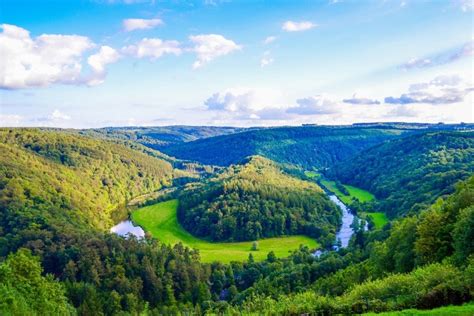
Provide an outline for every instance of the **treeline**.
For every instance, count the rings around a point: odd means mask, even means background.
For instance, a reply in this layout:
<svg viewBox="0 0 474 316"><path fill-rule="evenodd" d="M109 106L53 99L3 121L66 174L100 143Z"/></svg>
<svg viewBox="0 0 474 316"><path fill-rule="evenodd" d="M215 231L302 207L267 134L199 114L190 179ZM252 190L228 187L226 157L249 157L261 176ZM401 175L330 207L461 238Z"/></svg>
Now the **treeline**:
<svg viewBox="0 0 474 316"><path fill-rule="evenodd" d="M411 130L383 128L308 126L301 127L282 127L252 130L233 134L213 137L175 145L161 149L166 153L177 158L191 160L206 164L224 166L239 163L247 157L253 155L260 155L280 163L295 165L307 170L315 168L325 168L351 157L363 150L390 139L399 137L404 134L416 132Z"/></svg>
<svg viewBox="0 0 474 316"><path fill-rule="evenodd" d="M340 223L341 213L316 184L300 180L286 175L278 168L276 164L262 157L254 156L246 164L233 166L208 181L203 185L186 191L179 197L178 217L183 226L194 235L206 238L215 241L232 241L255 240L266 237L272 237L286 235L304 234L321 240L325 245L330 245L334 241L336 229Z"/></svg>
<svg viewBox="0 0 474 316"><path fill-rule="evenodd" d="M365 151L359 155L335 166L328 171L329 176L337 178L343 183L350 184L363 188L376 195L377 201L371 206L374 211L384 212L393 218L411 212L418 212L433 203L439 197L453 192L455 183L468 177L474 172L474 132L437 132L417 135L390 141Z"/></svg>

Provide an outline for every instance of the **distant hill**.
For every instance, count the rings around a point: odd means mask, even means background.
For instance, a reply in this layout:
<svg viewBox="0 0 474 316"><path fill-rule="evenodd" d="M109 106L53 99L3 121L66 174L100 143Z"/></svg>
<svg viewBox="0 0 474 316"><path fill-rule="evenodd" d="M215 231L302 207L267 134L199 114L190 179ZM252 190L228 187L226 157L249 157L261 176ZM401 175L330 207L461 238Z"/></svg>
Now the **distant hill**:
<svg viewBox="0 0 474 316"><path fill-rule="evenodd" d="M381 143L386 140L399 137L408 133L413 133L413 130L382 127L374 128L343 126L334 127L324 126L304 126L302 127L283 127L253 130L227 135L223 135L174 145L161 149L167 154L181 159L192 160L207 164L226 166L239 162L246 157L252 155L261 155L277 162L297 165L306 169L325 168L355 155L365 149Z"/></svg>
<svg viewBox="0 0 474 316"><path fill-rule="evenodd" d="M376 209L385 212L393 217L407 213L411 210L416 211L424 208L433 203L439 197L453 192L455 183L466 178L474 173L474 132L431 132L389 141L364 151L352 158L334 166L329 172L330 176L338 178L341 182L354 185L365 189L375 194L377 198Z"/></svg>
<svg viewBox="0 0 474 316"><path fill-rule="evenodd" d="M256 240L264 237L303 234L317 238L325 239L329 243L333 241L336 228L340 221L341 213L316 184L297 179L283 173L274 162L259 156L253 156L244 165L234 165L210 179L204 184L185 191L180 197L180 203L178 211L178 217L182 225L189 231L197 236L208 238L215 241L229 241Z"/></svg>
<svg viewBox="0 0 474 316"><path fill-rule="evenodd" d="M185 126L175 125L177 126L149 127L110 127L95 129L88 129L79 131L82 134L97 137L105 137L109 138L133 141L155 149L160 149L168 146L190 141L222 135L226 135L249 130L248 128L230 127L206 126Z"/></svg>

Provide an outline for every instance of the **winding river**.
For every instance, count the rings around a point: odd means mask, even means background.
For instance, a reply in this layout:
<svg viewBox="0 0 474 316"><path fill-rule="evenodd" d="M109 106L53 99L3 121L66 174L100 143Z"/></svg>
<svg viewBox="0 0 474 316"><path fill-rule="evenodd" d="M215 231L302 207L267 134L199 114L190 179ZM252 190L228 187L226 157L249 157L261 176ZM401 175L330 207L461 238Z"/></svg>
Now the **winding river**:
<svg viewBox="0 0 474 316"><path fill-rule="evenodd" d="M354 232L351 226L353 222L355 216L351 213L347 206L335 195L331 194L328 198L341 208L342 212L342 224L340 228L336 234L336 242L340 240L340 246L343 248L347 247L352 236ZM119 223L111 228L110 231L124 237L131 235L135 236L138 238L143 238L145 234L144 230L139 226L135 226L132 221L128 219ZM318 250L313 254L318 257L325 252L321 250ZM333 249L337 251L338 246L334 244ZM367 229L367 226L364 228Z"/></svg>

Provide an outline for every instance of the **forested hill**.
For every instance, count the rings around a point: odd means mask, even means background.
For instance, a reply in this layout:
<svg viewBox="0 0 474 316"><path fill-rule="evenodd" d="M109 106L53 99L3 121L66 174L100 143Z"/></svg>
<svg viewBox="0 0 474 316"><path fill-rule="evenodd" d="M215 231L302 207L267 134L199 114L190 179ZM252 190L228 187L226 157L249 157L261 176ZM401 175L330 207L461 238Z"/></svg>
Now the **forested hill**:
<svg viewBox="0 0 474 316"><path fill-rule="evenodd" d="M233 165L204 184L195 188L185 191L180 198L180 204L178 212L180 221L184 227L195 235L208 238L215 241L250 240L285 235L305 234L323 240L328 244L333 242L335 230L340 221L340 212L316 184L291 177L283 173L274 162L259 156L253 156L244 165Z"/></svg>
<svg viewBox="0 0 474 316"><path fill-rule="evenodd" d="M20 230L36 225L53 225L62 226L73 225L80 227L103 229L111 227L113 211L128 200L138 195L160 189L164 185L170 185L174 174L170 163L124 146L101 140L97 140L64 132L44 131L36 129L5 129L0 129L0 221L2 225L1 235L16 234Z"/></svg>
<svg viewBox="0 0 474 316"><path fill-rule="evenodd" d="M181 159L197 161L206 164L225 166L237 163L250 155L260 155L280 163L287 163L297 165L307 169L326 167L348 158L365 149L380 143L388 139L395 138L413 130L384 128L331 127L304 126L302 127L284 127L255 130L203 139L163 148L163 152Z"/></svg>
<svg viewBox="0 0 474 316"><path fill-rule="evenodd" d="M110 127L94 129L87 129L79 131L81 134L100 138L106 138L117 139L136 142L151 148L160 150L165 147L177 144L215 136L231 134L248 130L250 128L229 127L207 126L183 126L178 125L174 126L140 127Z"/></svg>
<svg viewBox="0 0 474 316"><path fill-rule="evenodd" d="M470 176L474 171L474 132L436 132L412 136L401 139L393 140L362 152L357 156L333 167L329 173L338 178L342 183L352 184L365 189L375 194L377 199L375 206L378 211L383 211L393 217L404 214L410 211L417 211L431 204L440 196L453 192L455 183Z"/></svg>

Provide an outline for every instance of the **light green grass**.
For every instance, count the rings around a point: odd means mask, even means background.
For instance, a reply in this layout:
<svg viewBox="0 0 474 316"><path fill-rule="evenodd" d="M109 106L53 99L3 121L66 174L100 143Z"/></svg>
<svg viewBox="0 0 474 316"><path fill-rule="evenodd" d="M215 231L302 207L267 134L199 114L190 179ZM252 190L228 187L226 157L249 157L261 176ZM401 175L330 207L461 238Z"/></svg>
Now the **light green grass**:
<svg viewBox="0 0 474 316"><path fill-rule="evenodd" d="M307 177L316 179L320 178L321 175L318 173L314 171L305 171L304 173Z"/></svg>
<svg viewBox="0 0 474 316"><path fill-rule="evenodd" d="M367 216L371 218L375 226L375 229L379 229L383 228L388 221L389 221L385 213L379 212L375 212L367 213L369 212L364 212L360 214L363 217Z"/></svg>
<svg viewBox="0 0 474 316"><path fill-rule="evenodd" d="M268 252L273 251L277 257L285 257L289 255L290 251L297 249L302 244L307 246L312 249L318 247L318 243L315 240L305 236L293 236L263 239L258 241L259 251L250 251L253 242L212 243L195 237L188 232L178 223L177 216L178 199L168 201L141 208L133 212L131 217L133 221L154 237L168 244L176 244L180 242L191 248L199 249L202 261L207 262L219 261L224 263L228 263L232 261L242 261L247 260L250 253L252 253L256 261L260 261L266 259Z"/></svg>
<svg viewBox="0 0 474 316"><path fill-rule="evenodd" d="M324 179L319 180L323 186L328 190L336 194L341 201L346 204L350 204L353 197L357 199L361 202L367 202L371 201L375 199L374 195L369 192L359 188L353 186L347 185L343 185L348 191L350 195L344 195L336 186L335 181L331 181Z"/></svg>
<svg viewBox="0 0 474 316"><path fill-rule="evenodd" d="M416 316L421 315L426 316L430 315L437 316L470 316L474 315L474 303L471 302L460 306L450 306L442 307L430 310L421 310L411 309L393 312L377 313L373 313L363 314L370 316L374 315L381 316Z"/></svg>

